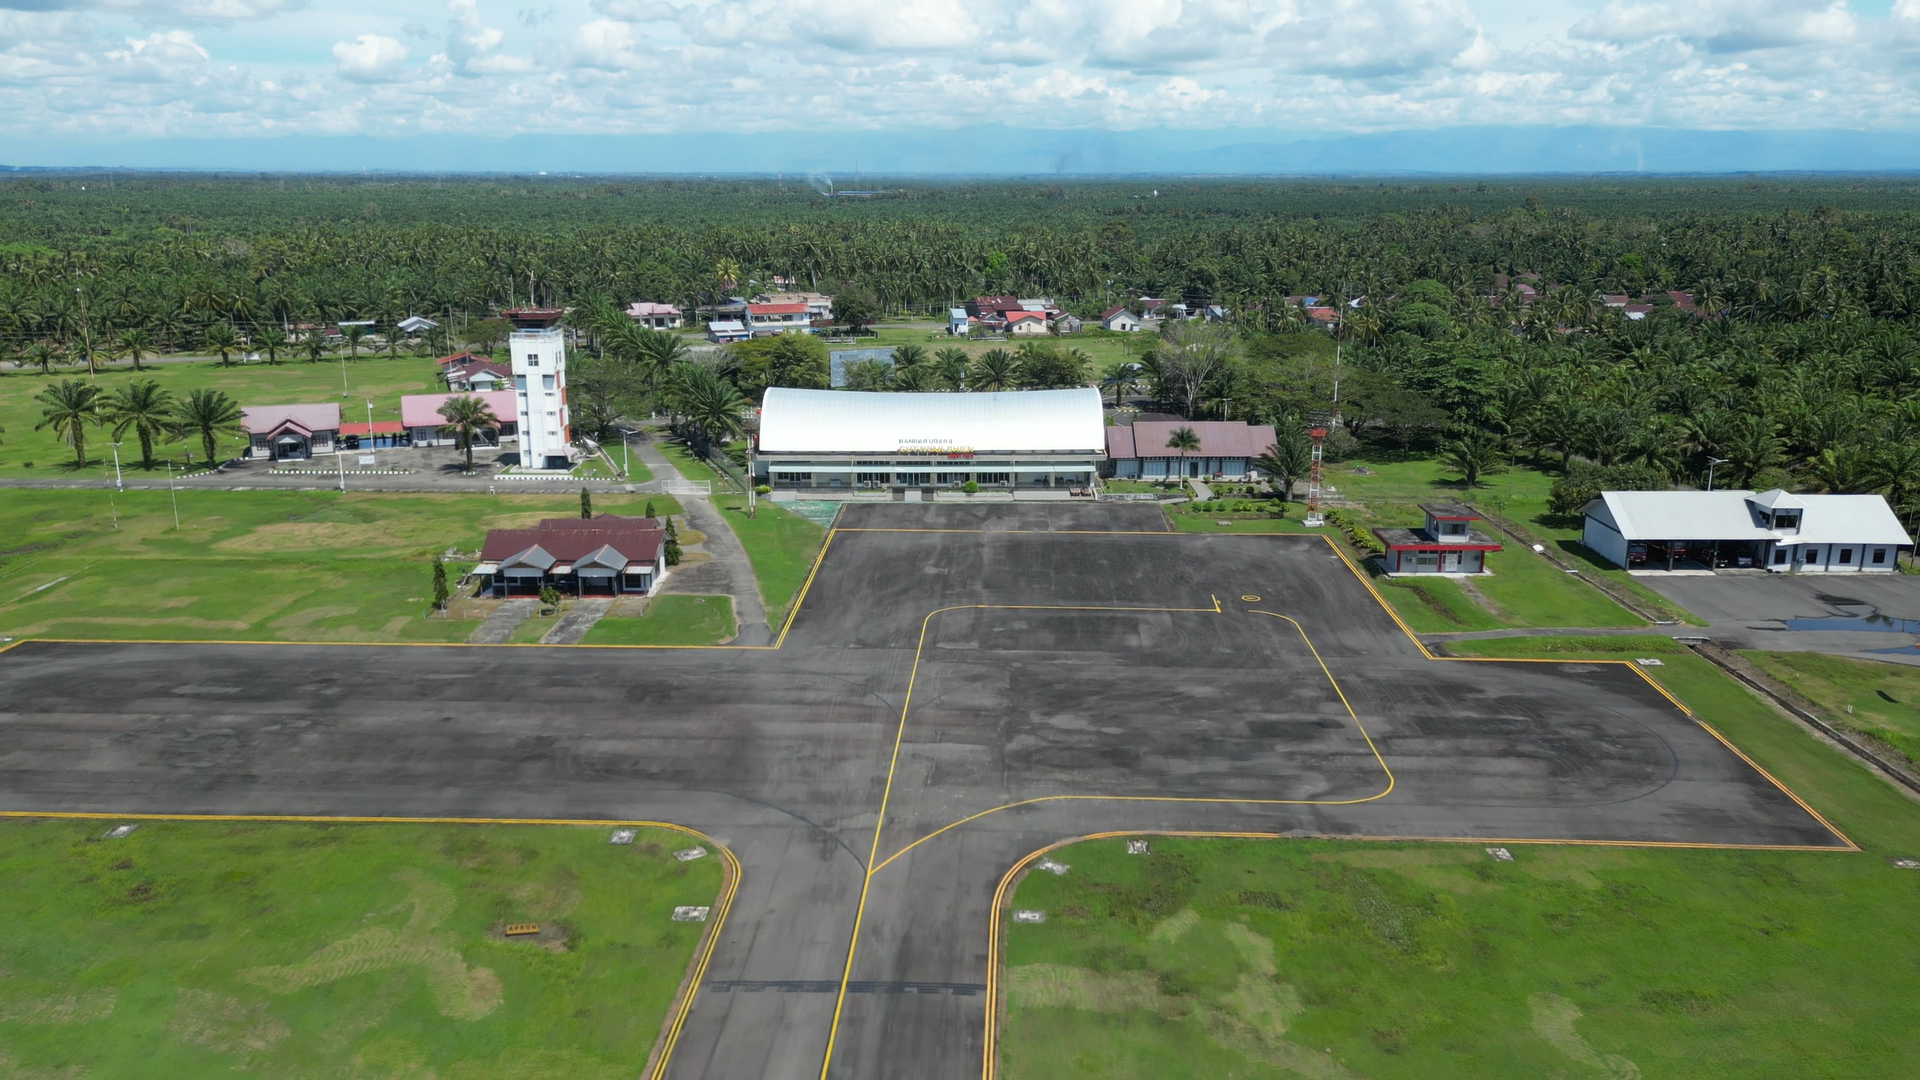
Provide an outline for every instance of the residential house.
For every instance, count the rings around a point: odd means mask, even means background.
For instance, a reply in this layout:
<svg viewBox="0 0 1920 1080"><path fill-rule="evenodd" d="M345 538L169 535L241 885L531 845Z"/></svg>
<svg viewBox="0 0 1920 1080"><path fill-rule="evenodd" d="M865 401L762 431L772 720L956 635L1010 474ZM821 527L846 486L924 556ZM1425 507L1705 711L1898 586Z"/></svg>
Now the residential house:
<svg viewBox="0 0 1920 1080"><path fill-rule="evenodd" d="M467 394L455 393L404 395L401 399L401 423L405 430L408 443L413 446L455 446L458 439L452 434L439 431L446 419L438 413L440 408L450 398L465 396L477 397L486 403L501 425L499 430L481 433L475 442L476 446L498 446L502 439L518 437L520 420L515 391L504 390Z"/></svg>
<svg viewBox="0 0 1920 1080"><path fill-rule="evenodd" d="M720 343L747 340L754 336L743 320L722 319L712 321L707 324L706 339L711 342Z"/></svg>
<svg viewBox="0 0 1920 1080"><path fill-rule="evenodd" d="M1583 545L1616 565L1631 570L1751 568L1788 573L1827 572L1894 572L1899 551L1912 548L1914 542L1882 496L1875 494L1792 494L1778 489L1766 491L1606 491L1584 508Z"/></svg>
<svg viewBox="0 0 1920 1080"><path fill-rule="evenodd" d="M1017 337L1043 336L1049 333L1048 320L1043 312L1017 310L1006 313L1006 326L1008 335Z"/></svg>
<svg viewBox="0 0 1920 1080"><path fill-rule="evenodd" d="M968 300L965 305L965 310L970 317L976 320L998 320L1004 311L1021 309L1021 299L1013 296L980 296Z"/></svg>
<svg viewBox="0 0 1920 1080"><path fill-rule="evenodd" d="M437 328L439 324L433 320L417 316L410 316L396 323L396 329L401 333L409 335L417 335Z"/></svg>
<svg viewBox="0 0 1920 1080"><path fill-rule="evenodd" d="M767 336L782 333L811 333L813 329L812 318L807 303L748 303L746 310L745 324L752 337Z"/></svg>
<svg viewBox="0 0 1920 1080"><path fill-rule="evenodd" d="M970 328L971 318L966 308L962 307L949 309L949 318L948 333L953 336L963 337L968 335Z"/></svg>
<svg viewBox="0 0 1920 1080"><path fill-rule="evenodd" d="M474 571L482 591L497 596L536 595L546 586L573 595L651 593L665 574L663 527L655 519L604 516L589 519L559 518L541 520L534 529L491 529L482 545L481 560Z"/></svg>
<svg viewBox="0 0 1920 1080"><path fill-rule="evenodd" d="M323 403L263 406L247 406L242 409L241 429L249 441L244 456L275 461L309 459L315 454L335 452L341 427L340 406L336 403Z"/></svg>
<svg viewBox="0 0 1920 1080"><path fill-rule="evenodd" d="M1084 321L1075 315L1062 312L1055 317L1052 321L1054 332L1061 334L1070 334L1082 332L1084 326Z"/></svg>
<svg viewBox="0 0 1920 1080"><path fill-rule="evenodd" d="M1471 527L1481 516L1469 506L1455 503L1420 504L1426 520L1421 528L1377 528L1372 530L1386 548L1383 559L1389 575L1442 573L1484 573L1486 553L1502 550L1501 544Z"/></svg>
<svg viewBox="0 0 1920 1080"><path fill-rule="evenodd" d="M681 310L673 305L641 301L630 304L625 313L638 324L650 329L659 330L679 329L685 324Z"/></svg>
<svg viewBox="0 0 1920 1080"><path fill-rule="evenodd" d="M441 375L449 390L459 392L486 392L504 388L512 384L512 374L510 365L482 357L477 357L460 364L443 367Z"/></svg>
<svg viewBox="0 0 1920 1080"><path fill-rule="evenodd" d="M1114 477L1170 480L1185 477L1247 478L1257 472L1254 460L1274 445L1277 438L1273 426L1221 421L1149 420L1137 419L1130 425L1118 424L1106 428L1107 453ZM1185 455L1167 446L1175 430L1191 428L1199 440L1199 448Z"/></svg>
<svg viewBox="0 0 1920 1080"><path fill-rule="evenodd" d="M752 303L781 305L800 304L806 308L808 321L830 326L833 318L831 296L814 292L777 292L760 294L753 299Z"/></svg>
<svg viewBox="0 0 1920 1080"><path fill-rule="evenodd" d="M1104 330L1121 332L1137 332L1144 328L1142 320L1131 312L1125 305L1119 305L1110 308L1100 314L1099 321Z"/></svg>

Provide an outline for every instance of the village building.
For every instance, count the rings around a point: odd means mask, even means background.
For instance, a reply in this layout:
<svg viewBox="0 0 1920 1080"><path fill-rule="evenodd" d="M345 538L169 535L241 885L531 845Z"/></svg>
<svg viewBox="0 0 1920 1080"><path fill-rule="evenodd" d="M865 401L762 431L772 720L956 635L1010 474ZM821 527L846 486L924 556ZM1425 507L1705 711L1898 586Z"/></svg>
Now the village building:
<svg viewBox="0 0 1920 1080"><path fill-rule="evenodd" d="M1893 573L1899 552L1914 543L1884 498L1876 494L1793 494L1777 489L1766 491L1607 491L1585 506L1582 543L1613 564L1632 571L1657 570L1760 569L1783 573L1842 572Z"/></svg>
<svg viewBox="0 0 1920 1080"><path fill-rule="evenodd" d="M243 407L240 427L249 442L244 456L275 461L310 459L314 454L335 453L341 426L340 406L336 403L303 404Z"/></svg>
<svg viewBox="0 0 1920 1080"><path fill-rule="evenodd" d="M813 333L812 318L805 303L749 303L746 308L745 324L751 335L757 337L783 333Z"/></svg>
<svg viewBox="0 0 1920 1080"><path fill-rule="evenodd" d="M949 309L948 333L953 336L967 336L970 329L971 319L965 307Z"/></svg>
<svg viewBox="0 0 1920 1080"><path fill-rule="evenodd" d="M1437 573L1444 574L1474 574L1486 572L1485 558L1488 553L1501 550L1501 544L1471 526L1482 517L1468 505L1454 503L1420 504L1426 520L1421 528L1377 528L1372 531L1386 548L1382 558L1389 575Z"/></svg>
<svg viewBox="0 0 1920 1080"><path fill-rule="evenodd" d="M1273 426L1221 421L1149 420L1136 419L1132 424L1117 424L1105 429L1107 453L1115 477L1154 480L1169 480L1184 477L1212 477L1242 479L1256 474L1255 459L1275 444L1276 436ZM1199 448L1184 455L1167 445L1175 430L1191 429L1198 439Z"/></svg>
<svg viewBox="0 0 1920 1080"><path fill-rule="evenodd" d="M449 390L460 392L488 392L512 386L511 366L479 355L460 363L444 366L441 371L442 378Z"/></svg>
<svg viewBox="0 0 1920 1080"><path fill-rule="evenodd" d="M1018 310L1009 312L1005 316L1007 333L1011 336L1019 337L1030 336L1043 336L1049 333L1049 324L1043 312Z"/></svg>
<svg viewBox="0 0 1920 1080"><path fill-rule="evenodd" d="M1101 313L1099 320L1103 329L1118 332L1137 332L1143 329L1143 321L1124 305L1119 305L1110 308Z"/></svg>
<svg viewBox="0 0 1920 1080"><path fill-rule="evenodd" d="M641 301L630 304L626 310L626 315L640 325L655 330L668 330L681 328L684 324L684 318L680 309L672 305Z"/></svg>
<svg viewBox="0 0 1920 1080"><path fill-rule="evenodd" d="M466 396L476 397L485 402L501 425L498 429L482 432L476 436L474 446L498 447L503 439L518 437L519 431L519 413L516 393L511 389L467 394L458 392L401 396L401 423L406 444L416 447L456 446L458 441L454 435L440 430L447 420L438 411L448 399Z"/></svg>
<svg viewBox="0 0 1920 1080"><path fill-rule="evenodd" d="M786 305L799 304L806 308L808 322L823 325L831 325L833 317L831 296L814 292L774 292L760 294L753 298L752 304L763 305Z"/></svg>
<svg viewBox="0 0 1920 1080"><path fill-rule="evenodd" d="M843 492L890 489L897 498L919 500L930 491L973 483L982 488L1066 494L1089 489L1104 458L1104 421L1100 391L1089 387L1063 390L963 393L883 393L772 388L765 393L752 466L753 474L772 486L776 499L786 491Z"/></svg>
<svg viewBox="0 0 1920 1080"><path fill-rule="evenodd" d="M743 320L722 319L712 321L707 324L706 337L709 342L721 343L747 340L754 336Z"/></svg>
<svg viewBox="0 0 1920 1080"><path fill-rule="evenodd" d="M481 591L497 596L536 595L546 586L571 595L651 593L664 576L664 530L656 519L604 516L589 519L559 518L542 520L534 529L490 529L483 544L480 561L474 570Z"/></svg>

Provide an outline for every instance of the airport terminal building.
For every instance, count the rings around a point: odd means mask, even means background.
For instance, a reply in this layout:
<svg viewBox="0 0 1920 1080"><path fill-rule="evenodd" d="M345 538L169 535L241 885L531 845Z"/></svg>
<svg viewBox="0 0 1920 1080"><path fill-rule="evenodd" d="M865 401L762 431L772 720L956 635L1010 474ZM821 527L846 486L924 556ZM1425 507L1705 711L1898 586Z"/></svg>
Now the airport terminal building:
<svg viewBox="0 0 1920 1080"><path fill-rule="evenodd" d="M1101 393L1095 388L983 393L882 393L770 388L764 396L753 466L755 477L777 491L929 491L975 483L983 490L1080 490L1089 488L1106 455Z"/></svg>

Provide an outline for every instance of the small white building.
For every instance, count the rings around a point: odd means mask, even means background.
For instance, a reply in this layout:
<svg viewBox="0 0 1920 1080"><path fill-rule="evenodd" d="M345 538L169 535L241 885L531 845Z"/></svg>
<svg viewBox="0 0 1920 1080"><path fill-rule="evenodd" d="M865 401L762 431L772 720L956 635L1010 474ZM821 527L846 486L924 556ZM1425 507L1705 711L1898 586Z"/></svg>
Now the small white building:
<svg viewBox="0 0 1920 1080"><path fill-rule="evenodd" d="M753 336L767 336L780 333L812 333L812 316L806 303L751 303L746 306L745 323Z"/></svg>
<svg viewBox="0 0 1920 1080"><path fill-rule="evenodd" d="M1762 568L1772 572L1893 572L1899 551L1914 544L1882 496L1842 494L1795 495L1778 489L1767 491L1608 491L1586 505L1583 544L1607 560L1626 569Z"/></svg>
<svg viewBox="0 0 1920 1080"><path fill-rule="evenodd" d="M1385 548L1382 560L1389 575L1416 574L1484 574L1486 554L1501 550L1502 545L1472 527L1481 516L1469 506L1456 503L1419 504L1425 516L1422 528L1377 528L1372 530Z"/></svg>
<svg viewBox="0 0 1920 1080"><path fill-rule="evenodd" d="M965 307L950 308L948 332L950 335L963 337L969 334L971 320Z"/></svg>
<svg viewBox="0 0 1920 1080"><path fill-rule="evenodd" d="M1109 308L1100 315L1101 326L1106 330L1121 332L1138 332L1144 327L1141 319L1133 314L1125 305Z"/></svg>
<svg viewBox="0 0 1920 1080"><path fill-rule="evenodd" d="M725 343L750 339L753 335L743 320L715 320L708 323L706 335L708 341L716 343Z"/></svg>
<svg viewBox="0 0 1920 1080"><path fill-rule="evenodd" d="M530 308L502 312L514 327L508 341L518 407L520 458L522 468L563 470L572 467L570 419L566 393L566 361L565 336L557 326L565 310Z"/></svg>
<svg viewBox="0 0 1920 1080"><path fill-rule="evenodd" d="M273 460L306 460L317 454L335 452L341 425L341 415L338 403L323 403L243 407L241 418L241 430L247 437L246 457Z"/></svg>
<svg viewBox="0 0 1920 1080"><path fill-rule="evenodd" d="M1007 333L1012 337L1045 336L1051 331L1044 313L1022 310L1007 313Z"/></svg>

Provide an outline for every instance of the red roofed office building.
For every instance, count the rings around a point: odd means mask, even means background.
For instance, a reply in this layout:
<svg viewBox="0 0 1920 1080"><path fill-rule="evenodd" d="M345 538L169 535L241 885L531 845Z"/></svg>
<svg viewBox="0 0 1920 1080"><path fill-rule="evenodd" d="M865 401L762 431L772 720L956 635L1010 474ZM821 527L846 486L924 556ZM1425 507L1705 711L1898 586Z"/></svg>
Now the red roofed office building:
<svg viewBox="0 0 1920 1080"><path fill-rule="evenodd" d="M307 460L317 453L331 453L335 451L341 426L340 406L336 403L319 403L267 406L247 406L242 409L241 430L248 437L247 457L274 460Z"/></svg>
<svg viewBox="0 0 1920 1080"><path fill-rule="evenodd" d="M1502 545L1472 528L1471 523L1481 518L1471 507L1461 504L1420 504L1426 516L1425 524L1421 529L1379 528L1372 530L1387 548L1383 558L1389 575L1431 573L1485 573L1485 554L1502 549Z"/></svg>
<svg viewBox="0 0 1920 1080"><path fill-rule="evenodd" d="M502 438L517 437L518 430L517 394L510 389L469 394L451 393L442 394L403 395L401 399L401 422L411 446L453 446L458 442L452 433L443 433L439 430L446 422L439 410L443 403L452 398L466 396L476 397L487 403L492 413L500 422L500 428L491 434L483 433L476 439L475 446L497 446Z"/></svg>
<svg viewBox="0 0 1920 1080"><path fill-rule="evenodd" d="M1240 479L1255 471L1254 459L1274 445L1276 438L1274 427L1241 422L1171 421L1137 421L1131 425L1117 425L1106 428L1107 454L1113 465L1113 475L1120 478L1173 479L1184 476ZM1199 448L1183 456L1167 445L1174 431L1190 427L1199 439Z"/></svg>
<svg viewBox="0 0 1920 1080"><path fill-rule="evenodd" d="M480 563L474 568L482 590L497 597L538 594L544 586L575 595L650 593L664 575L664 531L656 519L604 516L590 519L560 518L542 520L534 529L490 529L482 548Z"/></svg>

